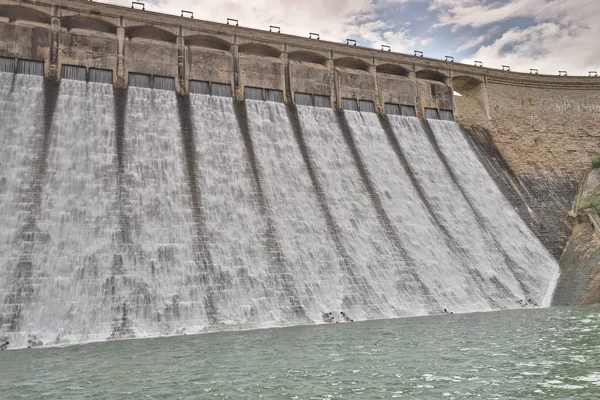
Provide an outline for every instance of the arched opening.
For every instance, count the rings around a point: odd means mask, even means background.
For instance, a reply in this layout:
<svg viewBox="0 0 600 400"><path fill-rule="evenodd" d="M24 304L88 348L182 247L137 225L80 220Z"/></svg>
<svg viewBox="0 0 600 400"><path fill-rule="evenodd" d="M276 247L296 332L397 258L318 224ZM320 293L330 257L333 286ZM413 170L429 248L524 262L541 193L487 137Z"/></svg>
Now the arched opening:
<svg viewBox="0 0 600 400"><path fill-rule="evenodd" d="M421 79L433 81L437 81L443 83L445 83L447 76L444 74L437 71L431 70L422 70L416 72L416 78Z"/></svg>
<svg viewBox="0 0 600 400"><path fill-rule="evenodd" d="M126 36L130 39L137 38L141 38L174 43L176 42L176 35L169 32L165 30L150 26L139 26L137 27L126 28L125 32Z"/></svg>
<svg viewBox="0 0 600 400"><path fill-rule="evenodd" d="M35 22L45 24L51 24L51 16L43 12L28 7L9 5L0 5L0 16L5 17L9 19L9 21L19 20L23 20Z"/></svg>
<svg viewBox="0 0 600 400"><path fill-rule="evenodd" d="M290 61L294 61L306 63L311 63L326 66L327 61L326 57L319 54L307 51L296 51L289 53L288 58Z"/></svg>
<svg viewBox="0 0 600 400"><path fill-rule="evenodd" d="M247 43L239 46L239 52L242 54L256 55L266 57L272 57L277 58L281 55L281 51L273 47L267 45L256 43Z"/></svg>
<svg viewBox="0 0 600 400"><path fill-rule="evenodd" d="M464 106L465 107L474 110L477 105L481 106L482 111L488 119L491 119L489 101L486 90L480 90L484 84L484 80L480 78L471 76L454 76L452 80L453 93L455 97L455 102L454 102L457 113L459 116Z"/></svg>
<svg viewBox="0 0 600 400"><path fill-rule="evenodd" d="M483 81L473 77L469 76L458 76L452 78L452 84L455 95L461 96L464 95L470 95L475 88L480 84L484 82Z"/></svg>
<svg viewBox="0 0 600 400"><path fill-rule="evenodd" d="M376 67L376 70L378 74L385 74L406 77L408 77L409 73L409 71L405 68L399 65L395 64L381 64Z"/></svg>
<svg viewBox="0 0 600 400"><path fill-rule="evenodd" d="M73 29L82 29L108 33L113 34L117 34L117 26L103 20L84 16L76 16L69 16L61 18L61 26L65 27L69 31Z"/></svg>
<svg viewBox="0 0 600 400"><path fill-rule="evenodd" d="M343 68L359 70L368 72L370 65L364 61L359 59L349 58L341 58L334 61L335 68Z"/></svg>
<svg viewBox="0 0 600 400"><path fill-rule="evenodd" d="M190 46L194 46L225 51L229 51L231 47L230 43L222 39L216 37L201 35L196 35L194 36L190 36L185 38L185 44Z"/></svg>

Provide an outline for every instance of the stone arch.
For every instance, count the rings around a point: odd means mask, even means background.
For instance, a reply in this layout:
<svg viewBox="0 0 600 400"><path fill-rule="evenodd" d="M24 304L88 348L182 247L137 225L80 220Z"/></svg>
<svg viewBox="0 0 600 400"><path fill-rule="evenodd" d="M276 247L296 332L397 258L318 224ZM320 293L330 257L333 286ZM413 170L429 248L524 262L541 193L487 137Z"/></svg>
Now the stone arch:
<svg viewBox="0 0 600 400"><path fill-rule="evenodd" d="M317 64L324 66L326 66L328 58L324 56L310 51L299 50L295 51L289 53L288 58L289 60L294 61L310 63Z"/></svg>
<svg viewBox="0 0 600 400"><path fill-rule="evenodd" d="M117 31L117 26L101 19L94 18L85 16L74 15L72 16L61 17L61 26L65 27L67 30L76 29L81 29L90 30L108 33L116 35Z"/></svg>
<svg viewBox="0 0 600 400"><path fill-rule="evenodd" d="M368 72L370 65L366 62L362 60L354 58L339 58L334 61L335 68L343 68L359 70Z"/></svg>
<svg viewBox="0 0 600 400"><path fill-rule="evenodd" d="M125 34L129 39L138 38L142 38L173 43L175 43L177 36L171 32L158 28L151 26L137 26L135 27L130 27L125 29Z"/></svg>
<svg viewBox="0 0 600 400"><path fill-rule="evenodd" d="M267 57L271 57L278 58L282 52L280 50L274 47L267 45L259 43L246 43L239 46L239 53L244 54L257 55Z"/></svg>
<svg viewBox="0 0 600 400"><path fill-rule="evenodd" d="M421 70L416 72L416 77L419 79L429 80L433 81L437 81L443 83L445 83L448 76L438 71L432 70Z"/></svg>
<svg viewBox="0 0 600 400"><path fill-rule="evenodd" d="M381 64L376 67L377 74L378 73L393 75L407 77L409 76L409 70L402 66L395 64Z"/></svg>
<svg viewBox="0 0 600 400"><path fill-rule="evenodd" d="M23 6L11 5L0 5L0 16L5 17L9 19L9 21L18 20L23 20L35 22L45 24L50 24L52 17L48 14L33 8Z"/></svg>
<svg viewBox="0 0 600 400"><path fill-rule="evenodd" d="M191 36L185 37L185 44L187 45L213 49L226 51L230 51L231 43L227 41L220 38L211 36L203 35L195 35Z"/></svg>
<svg viewBox="0 0 600 400"><path fill-rule="evenodd" d="M477 78L470 76L462 75L460 76L456 76L452 78L452 82L453 90L458 93L462 95L470 95L475 88L480 84L484 82Z"/></svg>
<svg viewBox="0 0 600 400"><path fill-rule="evenodd" d="M461 75L452 77L452 83L454 95L463 98L462 102L467 102L475 100L478 102L488 119L492 120L488 96L484 81L480 78L466 75ZM462 103L454 103L459 105Z"/></svg>

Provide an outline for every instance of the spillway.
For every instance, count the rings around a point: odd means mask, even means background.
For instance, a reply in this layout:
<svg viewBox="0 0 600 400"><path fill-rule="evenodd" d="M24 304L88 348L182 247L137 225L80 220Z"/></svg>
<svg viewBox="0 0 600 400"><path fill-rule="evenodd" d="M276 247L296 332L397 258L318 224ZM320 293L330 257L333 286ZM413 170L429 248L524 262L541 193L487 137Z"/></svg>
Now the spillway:
<svg viewBox="0 0 600 400"><path fill-rule="evenodd" d="M519 217L516 211L504 197L470 147L460 127L457 123L446 121L430 121L432 131L450 169L456 177L457 183L462 186L465 194L495 237L498 244L511 257L512 272L530 295L536 298L545 305L549 305L551 300L551 293L547 288L553 288L558 278L558 269L550 253L544 248L531 231Z"/></svg>
<svg viewBox="0 0 600 400"><path fill-rule="evenodd" d="M132 87L124 89L110 85L0 73L0 204L0 338L10 340L17 347L39 339L46 345L113 339L321 323L330 314L342 321L341 312L357 320L453 312L485 311L517 307L518 299L529 298L547 305L557 277L558 264L526 226L487 173L456 122L426 120L251 100L239 103L230 98Z"/></svg>

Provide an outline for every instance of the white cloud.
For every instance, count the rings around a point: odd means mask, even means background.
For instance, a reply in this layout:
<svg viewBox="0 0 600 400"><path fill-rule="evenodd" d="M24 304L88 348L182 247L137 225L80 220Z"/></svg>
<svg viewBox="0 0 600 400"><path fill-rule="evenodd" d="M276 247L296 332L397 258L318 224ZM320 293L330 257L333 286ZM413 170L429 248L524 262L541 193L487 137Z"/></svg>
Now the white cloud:
<svg viewBox="0 0 600 400"><path fill-rule="evenodd" d="M194 11L194 18L225 23L227 18L237 18L241 26L266 30L270 24L280 26L282 33L308 37L309 32L319 33L322 40L342 42L347 38L357 39L359 46L379 48L381 44L387 44L393 47L393 51L409 51L420 40L412 37L408 26L392 26L376 16L378 12L390 6L416 0L224 0L220 1L208 0L145 0L147 10L179 15L182 10ZM126 6L131 6L131 0L96 0L102 2Z"/></svg>
<svg viewBox="0 0 600 400"><path fill-rule="evenodd" d="M367 34L371 34L368 28L364 28L362 21L371 17L375 5L373 0L223 0L219 1L209 0L155 0L146 2L146 10L158 11L178 15L182 9L193 11L195 18L220 22L225 22L228 17L238 19L241 26L262 29L267 29L269 25L281 26L282 32L302 36L308 36L309 31L319 33L324 40L342 41L351 35L361 31ZM131 0L101 0L107 3L131 6ZM377 29L375 25L370 29Z"/></svg>
<svg viewBox="0 0 600 400"><path fill-rule="evenodd" d="M459 52L470 49L474 47L479 45L488 39L488 35L481 35L479 36L471 39L465 42L460 46L457 49L458 53Z"/></svg>
<svg viewBox="0 0 600 400"><path fill-rule="evenodd" d="M467 29L472 34L454 50L461 51L475 49L474 54L464 61L470 62L474 59L482 60L486 66L499 67L503 64L510 64L512 69L526 71L530 68L538 68L542 72L555 74L560 69L567 69L570 74L587 74L588 70L600 69L600 46L596 44L600 35L600 0L239 0L145 0L148 10L164 12L178 15L182 9L193 11L196 18L220 22L225 22L228 17L239 19L241 26L267 30L269 25L279 25L284 33L307 37L309 32L318 32L323 40L342 42L347 38L357 39L359 46L379 48L381 44L389 44L395 52L412 53L413 48L420 48L428 52L427 45L440 47L439 39L435 37L439 28L448 27L464 36ZM402 21L389 20L389 7L411 2L423 2L425 8L428 3L429 12L438 16L438 20L424 37L416 37L411 26ZM530 19L534 24L524 28L507 26L513 18ZM130 6L132 0L96 0L109 3ZM407 19L418 22L424 15L407 15ZM498 37L491 44L480 46L494 37Z"/></svg>
<svg viewBox="0 0 600 400"><path fill-rule="evenodd" d="M600 0L514 0L502 3L479 0L431 0L430 9L440 11L439 26L479 28L494 24L503 26L514 17L530 18L535 23L527 28L510 27L492 44L479 48L474 55L463 61L470 62L475 59L483 61L486 66L499 67L503 64L509 64L516 70L526 71L530 68L538 68L541 73L556 74L558 70L568 70L570 74L586 75L588 70L597 70L600 66L600 47L596 42L600 35ZM476 38L471 41L475 42L480 38ZM466 49L466 44L460 47Z"/></svg>

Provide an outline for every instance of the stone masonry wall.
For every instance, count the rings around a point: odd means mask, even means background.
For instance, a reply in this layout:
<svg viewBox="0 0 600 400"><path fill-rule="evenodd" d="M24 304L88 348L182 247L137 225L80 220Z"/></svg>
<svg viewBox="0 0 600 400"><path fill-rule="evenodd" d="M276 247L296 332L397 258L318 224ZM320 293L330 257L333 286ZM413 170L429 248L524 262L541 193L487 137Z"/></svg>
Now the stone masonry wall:
<svg viewBox="0 0 600 400"><path fill-rule="evenodd" d="M590 166L592 157L600 152L600 90L589 90L562 88L537 88L528 86L494 83L488 83L484 86L488 93L491 121L487 115L479 98L464 96L455 98L456 118L467 130L484 163L507 197L543 243L556 258L560 258L571 234L572 223L568 219L568 213L572 206L582 172Z"/></svg>

